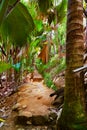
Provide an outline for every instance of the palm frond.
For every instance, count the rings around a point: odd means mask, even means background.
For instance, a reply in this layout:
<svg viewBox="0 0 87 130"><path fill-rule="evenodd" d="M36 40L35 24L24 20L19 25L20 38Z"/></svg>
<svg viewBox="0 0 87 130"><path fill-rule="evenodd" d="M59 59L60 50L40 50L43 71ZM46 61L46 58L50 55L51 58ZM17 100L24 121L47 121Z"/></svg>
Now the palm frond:
<svg viewBox="0 0 87 130"><path fill-rule="evenodd" d="M7 9L8 5L8 0L2 0L0 3L0 26L4 18L4 15Z"/></svg>
<svg viewBox="0 0 87 130"><path fill-rule="evenodd" d="M34 23L32 18L26 7L21 3L18 3L14 9L12 11L6 18L3 22L2 26L1 27L1 32L4 38L7 37L8 37L10 41L14 43L18 46L22 46L26 43L28 35L30 34L34 27Z"/></svg>
<svg viewBox="0 0 87 130"><path fill-rule="evenodd" d="M55 8L57 11L57 18L59 23L61 23L61 22L64 18L66 15L67 4L67 0L63 0L59 3L61 4L58 4Z"/></svg>
<svg viewBox="0 0 87 130"><path fill-rule="evenodd" d="M51 0L38 0L38 4L41 12L46 13L47 13L47 11L52 5L52 4Z"/></svg>

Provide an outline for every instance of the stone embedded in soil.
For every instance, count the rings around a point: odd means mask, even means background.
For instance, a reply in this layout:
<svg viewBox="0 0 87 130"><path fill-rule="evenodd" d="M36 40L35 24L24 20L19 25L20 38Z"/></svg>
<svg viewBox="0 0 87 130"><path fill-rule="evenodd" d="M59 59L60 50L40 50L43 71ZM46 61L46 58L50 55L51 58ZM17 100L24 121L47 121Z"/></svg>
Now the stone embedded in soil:
<svg viewBox="0 0 87 130"><path fill-rule="evenodd" d="M13 106L13 110L17 110L18 114L17 119L17 121L23 122L23 123L27 124L28 121L34 125L43 125L49 123L49 118L48 120L50 112L49 108L53 106L51 104L54 99L54 97L50 97L49 95L53 92L53 90L46 87L43 83L44 82L31 82L33 83L28 83L24 84L19 88L18 92L18 96L17 103Z"/></svg>
<svg viewBox="0 0 87 130"><path fill-rule="evenodd" d="M32 113L28 111L26 111L20 110L19 112L19 116L25 116L26 114L26 117L29 117L27 118L32 117Z"/></svg>

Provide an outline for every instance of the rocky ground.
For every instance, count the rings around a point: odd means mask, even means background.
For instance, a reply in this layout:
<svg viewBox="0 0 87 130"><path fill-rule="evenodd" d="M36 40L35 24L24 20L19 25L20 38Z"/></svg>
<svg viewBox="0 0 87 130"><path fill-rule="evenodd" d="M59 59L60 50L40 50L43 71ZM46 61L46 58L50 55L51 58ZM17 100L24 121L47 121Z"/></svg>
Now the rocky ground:
<svg viewBox="0 0 87 130"><path fill-rule="evenodd" d="M55 105L55 95L51 97L50 94L54 92L53 90L48 88L44 83L43 78L36 72L33 79L34 80L30 79L30 75L27 75L27 76L24 81L26 83L24 83L20 86L18 88L17 92L11 94L5 98L2 98L0 101L0 130L56 130L56 121L61 112L61 109L54 106L53 107L53 102ZM57 104L59 102L61 107L61 99L58 99L58 100ZM57 77L57 82L61 80L61 75L58 79ZM58 87L60 86L59 84Z"/></svg>

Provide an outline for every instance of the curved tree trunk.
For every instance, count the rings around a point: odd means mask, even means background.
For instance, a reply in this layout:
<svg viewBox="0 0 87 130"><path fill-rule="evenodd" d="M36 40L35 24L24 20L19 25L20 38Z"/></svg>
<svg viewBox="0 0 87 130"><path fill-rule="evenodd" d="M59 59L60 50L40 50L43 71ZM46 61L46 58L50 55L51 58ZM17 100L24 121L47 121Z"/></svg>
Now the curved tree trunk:
<svg viewBox="0 0 87 130"><path fill-rule="evenodd" d="M64 105L63 111L61 116L59 120L58 121L58 126L57 130L87 130L87 128L84 124L85 120L86 122L85 113L84 96L84 80L82 72L80 75L75 75L73 72L73 70L82 66L83 66L83 51L84 47L83 34L83 1L81 0L68 0L68 7L67 24L67 29L66 46L66 67L67 65L66 72L66 81Z"/></svg>

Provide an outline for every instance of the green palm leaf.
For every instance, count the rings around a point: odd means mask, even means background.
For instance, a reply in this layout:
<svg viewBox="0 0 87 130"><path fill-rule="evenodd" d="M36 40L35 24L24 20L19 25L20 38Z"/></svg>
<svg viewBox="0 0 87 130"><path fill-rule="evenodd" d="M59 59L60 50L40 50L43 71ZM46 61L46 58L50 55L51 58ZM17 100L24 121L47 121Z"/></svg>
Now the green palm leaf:
<svg viewBox="0 0 87 130"><path fill-rule="evenodd" d="M15 1L16 2L20 0L9 0L9 5L14 5Z"/></svg>
<svg viewBox="0 0 87 130"><path fill-rule="evenodd" d="M66 15L67 4L67 0L62 0L59 5L56 6L57 14L58 14L57 19L58 17L58 22L61 23L61 22L64 18Z"/></svg>
<svg viewBox="0 0 87 130"><path fill-rule="evenodd" d="M4 15L8 6L8 0L2 0L0 3L0 26L2 22L3 21Z"/></svg>
<svg viewBox="0 0 87 130"><path fill-rule="evenodd" d="M26 7L21 3L18 3L14 9L12 11L5 19L3 22L1 29L1 32L4 38L8 37L10 41L14 43L18 46L22 46L26 43L27 39L27 38L33 29L34 27L34 23L32 18Z"/></svg>
<svg viewBox="0 0 87 130"><path fill-rule="evenodd" d="M47 13L47 10L51 7L52 3L51 0L38 0L38 4L41 12L46 13Z"/></svg>

